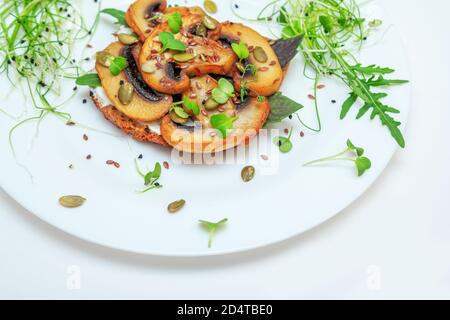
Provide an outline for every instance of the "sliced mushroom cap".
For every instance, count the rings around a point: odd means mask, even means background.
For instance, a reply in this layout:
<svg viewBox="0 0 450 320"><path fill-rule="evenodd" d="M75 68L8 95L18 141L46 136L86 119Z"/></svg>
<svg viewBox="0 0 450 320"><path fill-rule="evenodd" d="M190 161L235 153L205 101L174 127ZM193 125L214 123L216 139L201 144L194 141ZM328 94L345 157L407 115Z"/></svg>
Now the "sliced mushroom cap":
<svg viewBox="0 0 450 320"><path fill-rule="evenodd" d="M109 69L97 62L96 69L101 80L102 86L109 99L117 109L131 119L148 122L160 119L169 111L173 100L171 96L157 93L148 87L143 81L139 73L136 68L131 50L119 42L115 42L108 46L104 51L114 56L119 56L123 55L128 61L129 67L116 76L112 75ZM119 98L119 88L125 83L130 83L134 86L135 92L130 102L124 105Z"/></svg>
<svg viewBox="0 0 450 320"><path fill-rule="evenodd" d="M167 0L137 0L130 6L127 12L125 17L128 24L133 30L136 34L138 34L142 41L151 33L152 29L160 23L160 19L157 18L159 14L163 13L166 9L167 5Z"/></svg>
<svg viewBox="0 0 450 320"><path fill-rule="evenodd" d="M229 73L236 61L236 57L231 49L225 49L216 41L188 34L183 31L175 35L176 39L186 44L187 50L183 53L172 51L170 50L160 54L162 46L159 40L159 34L165 29L165 25L161 25L146 40L141 51L139 59L139 66L145 82L151 87L160 92L171 94L179 94L189 89L190 81L189 77L195 76L199 76L212 73L222 75Z"/></svg>
<svg viewBox="0 0 450 320"><path fill-rule="evenodd" d="M244 75L244 80L249 82L247 85L250 90L250 94L254 96L258 95L265 96L270 96L276 93L280 88L283 78L283 71L277 56L267 39L254 30L242 24L237 23L227 22L222 25L221 39L225 42L242 42L246 44L249 49L250 53L249 57L245 63L254 65L256 68L256 75L252 75L250 71ZM236 90L239 90L242 80L242 75L240 71L236 69L233 76L235 83ZM258 51L263 53L264 59L257 57Z"/></svg>
<svg viewBox="0 0 450 320"><path fill-rule="evenodd" d="M161 123L161 133L165 141L177 150L189 153L211 153L218 152L233 148L239 145L246 144L255 136L263 126L267 118L270 111L270 107L266 98L263 102L259 102L256 98L250 98L237 110L238 119L233 123L233 128L225 139L213 128L203 128L199 125L192 127L181 126L173 123L169 116L164 117Z"/></svg>

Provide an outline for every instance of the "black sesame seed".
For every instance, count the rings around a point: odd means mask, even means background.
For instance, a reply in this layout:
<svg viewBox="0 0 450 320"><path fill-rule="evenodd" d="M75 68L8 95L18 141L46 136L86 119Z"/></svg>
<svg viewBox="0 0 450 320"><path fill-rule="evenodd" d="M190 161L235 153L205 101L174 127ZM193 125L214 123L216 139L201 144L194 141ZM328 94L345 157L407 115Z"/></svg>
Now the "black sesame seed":
<svg viewBox="0 0 450 320"><path fill-rule="evenodd" d="M141 153L138 157L138 159L143 159L143 155Z"/></svg>
<svg viewBox="0 0 450 320"><path fill-rule="evenodd" d="M77 86L75 86L74 88L73 86L73 91L76 91L77 90Z"/></svg>
<svg viewBox="0 0 450 320"><path fill-rule="evenodd" d="M336 103L336 100L335 101L334 99L330 101L334 104Z"/></svg>
<svg viewBox="0 0 450 320"><path fill-rule="evenodd" d="M83 101L83 104L85 104L87 103L87 99L83 99L82 103Z"/></svg>
<svg viewBox="0 0 450 320"><path fill-rule="evenodd" d="M291 115L289 115L289 119L293 119L293 116Z"/></svg>

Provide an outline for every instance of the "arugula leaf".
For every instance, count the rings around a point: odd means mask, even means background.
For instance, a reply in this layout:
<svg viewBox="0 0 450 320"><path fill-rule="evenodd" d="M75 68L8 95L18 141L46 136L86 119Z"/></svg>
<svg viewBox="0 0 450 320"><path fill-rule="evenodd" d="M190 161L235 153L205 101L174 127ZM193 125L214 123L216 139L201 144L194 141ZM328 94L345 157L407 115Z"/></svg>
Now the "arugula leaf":
<svg viewBox="0 0 450 320"><path fill-rule="evenodd" d="M224 78L221 78L218 82L218 87L213 90L212 92L212 96L215 101L220 104L225 104L234 94L234 89L233 85L229 81Z"/></svg>
<svg viewBox="0 0 450 320"><path fill-rule="evenodd" d="M168 32L161 32L159 35L159 39L161 42L163 46L161 50L160 49L160 53L162 53L169 49L171 50L180 51L184 51L187 49L186 45L182 42L175 39L173 34Z"/></svg>
<svg viewBox="0 0 450 320"><path fill-rule="evenodd" d="M180 13L176 12L166 16L169 27L174 34L178 33L180 30L182 26L182 17Z"/></svg>
<svg viewBox="0 0 450 320"><path fill-rule="evenodd" d="M79 85L84 86L88 86L92 88L101 87L101 81L97 73L90 73L78 77L76 80L76 84Z"/></svg>
<svg viewBox="0 0 450 320"><path fill-rule="evenodd" d="M347 141L347 147L344 151L332 156L327 157L317 160L312 161L304 164L305 167L327 162L334 161L349 161L354 163L356 167L359 178L368 170L372 167L371 160L366 157L363 157L364 152L364 148L356 147L349 138ZM347 154L352 151L357 154L353 158L343 157Z"/></svg>
<svg viewBox="0 0 450 320"><path fill-rule="evenodd" d="M183 101L183 103L187 110L192 111L193 114L195 115L199 115L200 111L200 109L198 105L195 101L188 99L190 98L185 97Z"/></svg>
<svg viewBox="0 0 450 320"><path fill-rule="evenodd" d="M228 117L227 115L223 114L216 114L211 117L210 120L211 125L220 132L223 138L227 138L228 131L233 129L233 122L237 120L238 119L237 115L236 117Z"/></svg>
<svg viewBox="0 0 450 320"><path fill-rule="evenodd" d="M117 9L111 8L108 8L104 9L100 12L109 15L117 19L116 24L122 25L123 26L128 27L128 23L126 21L125 16L125 12Z"/></svg>
<svg viewBox="0 0 450 320"><path fill-rule="evenodd" d="M200 224L209 232L208 243L208 248L211 248L212 246L212 241L214 237L215 233L219 228L224 226L228 221L228 219L226 218L216 223L203 220L199 220Z"/></svg>
<svg viewBox="0 0 450 320"><path fill-rule="evenodd" d="M374 81L374 77L368 80L367 81L367 85L373 87L386 86L400 84L404 84L410 82L406 80L402 80L384 79L381 75L376 79Z"/></svg>
<svg viewBox="0 0 450 320"><path fill-rule="evenodd" d="M128 67L128 63L126 59L124 58L125 57L119 56L112 59L109 69L112 75L116 76L120 74L124 69Z"/></svg>
<svg viewBox="0 0 450 320"><path fill-rule="evenodd" d="M368 158L364 157L360 157L355 160L355 164L357 168L358 174L358 176L362 176L366 171L370 169L372 165L370 160Z"/></svg>
<svg viewBox="0 0 450 320"><path fill-rule="evenodd" d="M303 108L303 105L302 105L287 97L278 92L274 95L268 98L270 106L270 113L266 122L265 126L266 126L278 123L282 121L286 118Z"/></svg>
<svg viewBox="0 0 450 320"><path fill-rule="evenodd" d="M359 73L368 75L379 74L389 74L394 72L396 71L390 68L385 68L374 65L370 65L366 67L364 67L360 64L358 64L356 65L351 67L352 69L353 70Z"/></svg>
<svg viewBox="0 0 450 320"><path fill-rule="evenodd" d="M241 61L248 58L249 56L249 52L248 48L244 42L243 44L242 40L239 44L235 43L232 43L231 45L233 50L240 60Z"/></svg>

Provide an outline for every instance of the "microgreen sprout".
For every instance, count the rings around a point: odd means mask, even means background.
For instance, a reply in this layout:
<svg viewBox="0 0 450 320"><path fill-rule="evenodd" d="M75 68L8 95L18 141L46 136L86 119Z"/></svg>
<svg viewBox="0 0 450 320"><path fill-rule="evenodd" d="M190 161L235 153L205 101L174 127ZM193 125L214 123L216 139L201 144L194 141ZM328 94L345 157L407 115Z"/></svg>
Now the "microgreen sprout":
<svg viewBox="0 0 450 320"><path fill-rule="evenodd" d="M176 40L173 34L168 32L161 32L159 35L159 39L163 46L162 47L160 51L160 53L162 53L169 49L172 50L183 52L187 49L186 45L182 42L178 40Z"/></svg>
<svg viewBox="0 0 450 320"><path fill-rule="evenodd" d="M167 20L169 27L174 34L178 33L181 29L182 25L182 17L180 13L176 12L170 14L168 14L165 16Z"/></svg>
<svg viewBox="0 0 450 320"><path fill-rule="evenodd" d="M88 73L78 77L76 80L76 84L82 86L88 86L92 88L102 87L101 86L101 81L97 73Z"/></svg>
<svg viewBox="0 0 450 320"><path fill-rule="evenodd" d="M125 13L124 11L113 8L106 8L101 11L101 13L103 13L109 15L115 18L116 20L116 24L128 27L128 25L125 18Z"/></svg>
<svg viewBox="0 0 450 320"><path fill-rule="evenodd" d="M358 173L358 176L362 176L366 171L370 169L372 165L371 160L363 156L365 152L364 148L356 147L349 138L347 141L347 148L342 152L332 156L309 162L303 165L306 167L328 162L333 161L349 161L354 163ZM345 156L351 152L355 155L352 157Z"/></svg>
<svg viewBox="0 0 450 320"><path fill-rule="evenodd" d="M223 114L215 114L210 118L210 122L213 127L219 131L223 138L226 138L229 132L229 131L233 129L233 122L237 120L238 118L237 116L233 117L228 117L227 115Z"/></svg>
<svg viewBox="0 0 450 320"><path fill-rule="evenodd" d="M246 44L241 41L239 42L241 43L232 43L231 45L234 52L238 57L240 61L241 62L249 57L249 50Z"/></svg>
<svg viewBox="0 0 450 320"><path fill-rule="evenodd" d="M215 101L220 104L225 104L234 94L234 89L233 84L226 79L225 78L221 78L218 82L218 87L213 90L212 92L212 96Z"/></svg>
<svg viewBox="0 0 450 320"><path fill-rule="evenodd" d="M183 103L185 107L188 111L190 111L195 115L199 115L200 111L199 105L195 101L191 100L187 97L186 96L183 100Z"/></svg>
<svg viewBox="0 0 450 320"><path fill-rule="evenodd" d="M288 137L284 137L280 136L274 138L274 142L279 148L280 152L284 153L288 153L292 150L293 146L291 139L293 131L293 128L291 127Z"/></svg>
<svg viewBox="0 0 450 320"><path fill-rule="evenodd" d="M145 193L151 190L158 189L162 188L163 186L158 183L159 180L161 176L161 165L158 161L155 165L153 171L149 171L145 174L140 168L137 159L135 159L135 168L138 174L143 178L144 182L145 189L139 192L144 193Z"/></svg>
<svg viewBox="0 0 450 320"><path fill-rule="evenodd" d="M228 219L226 218L216 223L211 222L203 220L199 220L200 223L202 227L203 227L207 230L209 234L208 241L208 248L211 248L212 246L212 242L215 234L217 230L225 225L228 221Z"/></svg>
<svg viewBox="0 0 450 320"><path fill-rule="evenodd" d="M109 69L112 75L116 76L120 74L124 69L128 67L128 65L127 61L124 57L120 56L112 58L111 61L111 63L109 67Z"/></svg>

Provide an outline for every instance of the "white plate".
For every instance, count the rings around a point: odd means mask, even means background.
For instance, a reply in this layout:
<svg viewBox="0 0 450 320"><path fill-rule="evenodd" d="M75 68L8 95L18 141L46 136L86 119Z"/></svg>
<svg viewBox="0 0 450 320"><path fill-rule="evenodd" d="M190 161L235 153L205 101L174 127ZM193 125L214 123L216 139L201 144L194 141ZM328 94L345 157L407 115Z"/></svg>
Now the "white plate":
<svg viewBox="0 0 450 320"><path fill-rule="evenodd" d="M318 135L301 128L295 119L284 123L280 128L294 127L294 150L287 155L271 154L270 161L279 161L279 168L268 176L265 163L253 143L250 148L251 159L238 164L207 166L181 165L171 164L170 170L164 171L161 181L163 189L141 194L134 192L142 187L142 181L134 170L133 161L139 154L145 155L140 164L152 166L156 161L171 161L169 150L135 142L124 136L104 119L91 103L83 104L81 100L88 97L88 89L80 89L77 97L64 107L78 121L97 130L93 131L80 127L69 127L54 117L46 117L36 133L36 123L29 123L19 128L13 136L18 162L14 158L8 142L8 131L17 121L0 113L0 149L1 155L0 182L5 191L31 212L50 224L80 238L109 247L145 254L173 256L198 256L231 253L269 245L300 234L328 220L358 198L380 175L398 147L386 129L376 120L371 122L368 118L355 121L356 107L345 121L338 120L340 105L346 97L347 89L334 80L324 80L326 87L318 95L324 130ZM365 63L373 63L396 68L395 78L409 79L408 65L401 38L378 5L372 4L363 11L385 21L383 30L372 35L360 58ZM363 178L357 178L354 167L347 164L335 164L311 168L301 167L304 162L344 150L347 138L364 147L374 166ZM282 89L285 94L307 106L299 113L305 121L314 125L313 104L307 97L312 91L313 82L302 77L303 60L298 56L291 67ZM402 131L408 115L410 95L410 84L391 88L386 102L401 110ZM217 221L225 217L229 218L229 224L215 236L212 249L207 249L207 234L198 224L199 219ZM6 98L2 97L1 107L12 114L20 115L24 109L31 110L29 101L25 103L17 89ZM110 33L115 29L104 16L89 54L104 47L113 39ZM70 210L60 207L57 200L64 194L81 194L89 200L79 209ZM240 178L240 170L246 163L254 164L258 173L254 181L245 185ZM229 1L217 1L219 7L218 20L239 20L231 13ZM186 199L188 205L176 215L167 214L167 204L180 198ZM250 16L261 6L259 1L240 1L242 13ZM109 6L126 8L128 1L103 1L103 7ZM110 158L122 164L120 169L105 165ZM254 25L259 30L269 35L266 26ZM9 85L3 76L0 81L2 89ZM85 7L84 13L89 17L94 10ZM300 139L299 130L305 130L305 137ZM66 87L69 93L74 84L69 82ZM85 160L86 154L92 154L92 161ZM82 136L86 133L90 141L83 141ZM74 164L75 170L68 170L68 164ZM32 180L23 165L33 174ZM187 1L192 5L201 1ZM105 134L98 131L107 131L113 135ZM331 99L336 99L338 103L332 104Z"/></svg>

